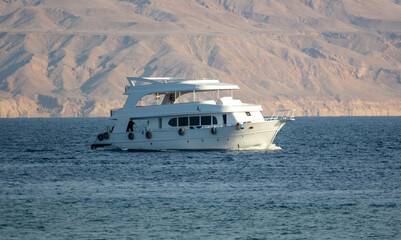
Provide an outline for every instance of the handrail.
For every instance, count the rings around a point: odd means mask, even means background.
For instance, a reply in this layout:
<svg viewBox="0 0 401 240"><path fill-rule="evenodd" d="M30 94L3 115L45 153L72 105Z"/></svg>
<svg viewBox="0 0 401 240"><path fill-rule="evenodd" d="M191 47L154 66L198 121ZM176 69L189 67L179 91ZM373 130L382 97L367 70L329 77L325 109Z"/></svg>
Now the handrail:
<svg viewBox="0 0 401 240"><path fill-rule="evenodd" d="M291 121L295 120L294 113L296 109L288 109L284 110L279 110L273 113L271 117L265 117L265 121L280 120L287 120Z"/></svg>

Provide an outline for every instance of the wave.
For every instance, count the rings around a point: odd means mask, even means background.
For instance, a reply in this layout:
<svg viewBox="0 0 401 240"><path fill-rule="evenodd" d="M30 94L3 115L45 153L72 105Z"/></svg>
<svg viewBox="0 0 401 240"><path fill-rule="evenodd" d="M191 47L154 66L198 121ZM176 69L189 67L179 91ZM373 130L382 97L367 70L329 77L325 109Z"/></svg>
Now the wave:
<svg viewBox="0 0 401 240"><path fill-rule="evenodd" d="M266 145L268 144L262 144L264 145L253 146L245 148L240 148L239 150L249 151L250 150L269 151L275 151L282 150L282 148L278 146L277 146L274 144Z"/></svg>

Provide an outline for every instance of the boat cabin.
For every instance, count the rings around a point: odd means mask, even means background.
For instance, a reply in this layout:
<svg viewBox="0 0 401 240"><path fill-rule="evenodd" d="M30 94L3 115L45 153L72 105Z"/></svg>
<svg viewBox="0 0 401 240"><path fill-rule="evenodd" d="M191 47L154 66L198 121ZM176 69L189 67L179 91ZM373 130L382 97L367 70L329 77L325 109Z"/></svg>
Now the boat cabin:
<svg viewBox="0 0 401 240"><path fill-rule="evenodd" d="M187 128L191 129L200 128L211 128L215 126L227 126L239 123L264 121L260 105L248 104L244 104L239 100L233 98L233 90L240 89L237 85L219 82L218 80L190 80L174 78L132 78L128 77L127 79L130 85L125 88L125 95L129 95L123 108L111 111L111 119L120 120L126 122L116 130L123 131L128 131L138 129L142 130L153 129Z"/></svg>

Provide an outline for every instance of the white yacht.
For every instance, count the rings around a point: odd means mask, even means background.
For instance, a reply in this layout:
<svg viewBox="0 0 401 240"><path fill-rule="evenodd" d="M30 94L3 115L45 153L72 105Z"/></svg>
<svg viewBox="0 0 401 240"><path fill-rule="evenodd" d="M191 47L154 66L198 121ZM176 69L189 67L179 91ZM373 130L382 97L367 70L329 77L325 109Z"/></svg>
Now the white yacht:
<svg viewBox="0 0 401 240"><path fill-rule="evenodd" d="M237 99L233 99L233 90L240 89L237 85L219 82L219 80L195 80L175 78L128 77L127 79L130 85L126 86L124 95L129 95L123 108L111 110L110 115L111 125L106 132L99 134L91 149L108 147L126 150L223 150L246 149L266 149L270 146L274 146L273 141L279 130L288 122L294 120L294 110L283 110L269 117L263 117L261 105L254 104L246 104Z"/></svg>

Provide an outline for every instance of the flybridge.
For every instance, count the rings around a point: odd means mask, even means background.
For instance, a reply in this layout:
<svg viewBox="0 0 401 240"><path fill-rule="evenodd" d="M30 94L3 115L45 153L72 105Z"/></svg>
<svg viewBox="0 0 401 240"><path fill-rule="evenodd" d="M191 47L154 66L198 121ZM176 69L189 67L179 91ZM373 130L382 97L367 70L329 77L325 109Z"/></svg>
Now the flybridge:
<svg viewBox="0 0 401 240"><path fill-rule="evenodd" d="M165 77L126 77L130 85L126 86L124 94L129 96L124 106L124 107L129 108L135 107L137 103L141 103L143 97L152 94L156 94L156 98L163 93L165 96L161 104L167 104L178 103L175 101L181 97L181 96L189 93L193 93L193 101L197 100L196 93L201 92L209 92L213 91L217 92L216 96L220 96L220 91L227 90L236 90L240 88L235 84L223 83L218 80L210 79L195 80L189 79Z"/></svg>

